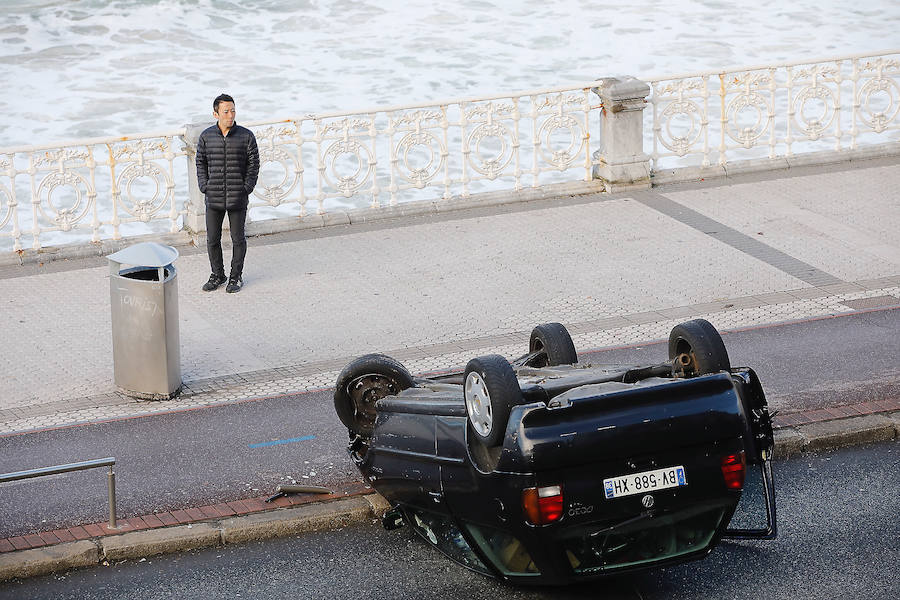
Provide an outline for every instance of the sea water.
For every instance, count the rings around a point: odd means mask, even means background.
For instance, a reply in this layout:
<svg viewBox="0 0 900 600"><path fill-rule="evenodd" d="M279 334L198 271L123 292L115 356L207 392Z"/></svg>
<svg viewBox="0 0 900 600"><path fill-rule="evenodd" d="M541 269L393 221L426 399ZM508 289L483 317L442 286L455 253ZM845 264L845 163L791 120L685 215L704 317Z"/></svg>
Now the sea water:
<svg viewBox="0 0 900 600"><path fill-rule="evenodd" d="M0 0L0 148L81 138L176 129L200 116L210 119L212 98L224 91L236 97L239 121L284 118L331 110L349 110L493 94L590 81L602 77L626 74L644 77L881 50L900 46L900 1L847 2L843 0L759 0L753 3L718 0L642 0L614 3L591 0L464 0L444 2L425 0Z"/></svg>

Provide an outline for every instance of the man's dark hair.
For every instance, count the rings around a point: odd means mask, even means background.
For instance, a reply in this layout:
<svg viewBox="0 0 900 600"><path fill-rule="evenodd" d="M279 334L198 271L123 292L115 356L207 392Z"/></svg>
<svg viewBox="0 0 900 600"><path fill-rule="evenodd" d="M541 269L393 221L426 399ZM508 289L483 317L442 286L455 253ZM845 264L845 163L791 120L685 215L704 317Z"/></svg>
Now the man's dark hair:
<svg viewBox="0 0 900 600"><path fill-rule="evenodd" d="M234 99L229 95L223 93L216 97L213 103L214 112L218 113L218 107L221 102L230 102L234 104Z"/></svg>

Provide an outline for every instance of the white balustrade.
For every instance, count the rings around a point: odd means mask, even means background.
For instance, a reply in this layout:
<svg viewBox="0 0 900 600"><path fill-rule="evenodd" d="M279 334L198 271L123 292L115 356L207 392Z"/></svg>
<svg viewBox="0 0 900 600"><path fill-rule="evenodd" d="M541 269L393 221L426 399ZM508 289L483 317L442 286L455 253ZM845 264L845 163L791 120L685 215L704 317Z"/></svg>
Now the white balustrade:
<svg viewBox="0 0 900 600"><path fill-rule="evenodd" d="M900 84L900 50L891 50L872 55L852 55L827 59L694 73L674 77L650 78L652 111L645 115L652 137L651 168L655 170L679 166L724 164L744 159L790 157L798 153L828 150L856 149L860 144L898 141L890 132L900 131Z"/></svg>
<svg viewBox="0 0 900 600"><path fill-rule="evenodd" d="M176 192L176 181L184 181L185 164L178 166L175 159L186 154L179 140L181 130L133 135L125 137L88 139L66 145L11 148L0 151L0 250L22 251L29 242L32 249L40 249L49 238L53 245L121 239L137 232L159 233L180 231L185 210L183 193L179 204Z"/></svg>
<svg viewBox="0 0 900 600"><path fill-rule="evenodd" d="M609 190L649 185L651 171L683 166L713 166L746 159L770 159L827 149L835 152L899 139L900 123L900 49L872 55L858 55L637 80L632 78L605 79L579 85L503 95L243 123L257 134L262 170L250 202L252 220L305 217L309 214L391 206L414 200L444 201L484 191L519 190L565 181L602 179ZM0 149L0 253L74 244L95 244L143 234L202 232L204 207L193 172L196 135L208 122L177 130L75 141L66 144ZM600 133L592 145L590 130Z"/></svg>
<svg viewBox="0 0 900 600"><path fill-rule="evenodd" d="M267 216L304 216L311 211L318 213L357 208L391 206L411 200L446 200L488 190L535 188L549 182L573 180L569 171L576 169L579 179L590 181L593 162L589 147L590 129L597 126L601 104L591 90L598 81L577 86L524 92L515 95L453 100L439 103L380 108L366 111L305 116L287 120L241 123L255 132L260 150L261 164L260 179L251 199L251 207L269 211Z"/></svg>

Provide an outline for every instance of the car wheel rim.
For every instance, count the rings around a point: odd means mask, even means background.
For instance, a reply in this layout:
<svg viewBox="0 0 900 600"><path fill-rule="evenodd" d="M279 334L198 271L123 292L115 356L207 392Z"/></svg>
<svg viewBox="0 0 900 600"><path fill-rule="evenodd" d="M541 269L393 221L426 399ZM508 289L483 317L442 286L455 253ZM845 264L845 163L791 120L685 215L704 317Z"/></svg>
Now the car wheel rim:
<svg viewBox="0 0 900 600"><path fill-rule="evenodd" d="M492 414L489 394L484 381L480 374L474 371L466 377L464 392L465 401L470 422L477 433L484 438L492 431Z"/></svg>
<svg viewBox="0 0 900 600"><path fill-rule="evenodd" d="M348 386L348 392L352 401L355 415L361 425L372 427L376 420L375 402L385 396L398 393L399 389L395 382L390 378L377 374L367 374L354 379Z"/></svg>

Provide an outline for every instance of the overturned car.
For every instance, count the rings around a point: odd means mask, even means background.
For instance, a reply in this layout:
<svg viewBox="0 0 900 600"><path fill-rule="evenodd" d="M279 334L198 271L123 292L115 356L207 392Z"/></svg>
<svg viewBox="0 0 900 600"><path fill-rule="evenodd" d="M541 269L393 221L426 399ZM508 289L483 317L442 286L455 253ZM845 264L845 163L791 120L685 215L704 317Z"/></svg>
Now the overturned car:
<svg viewBox="0 0 900 600"><path fill-rule="evenodd" d="M548 323L534 327L527 354L511 362L496 354L471 359L464 370L426 378L414 378L399 362L378 353L360 357L345 367L338 377L334 398L336 412L350 433L349 452L365 479L393 505L383 520L388 529L407 523L450 558L475 571L522 583L569 583L592 577L678 563L707 556L723 537L774 539L775 535L775 502L771 463L773 440L771 418L760 382L751 368L731 368L722 338L709 322L697 319L673 327L669 340L667 361L652 365L616 366L579 363L571 337L560 323ZM750 467L758 468L766 525L757 528L729 529Z"/></svg>

